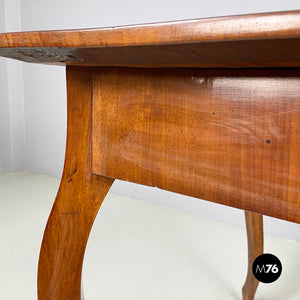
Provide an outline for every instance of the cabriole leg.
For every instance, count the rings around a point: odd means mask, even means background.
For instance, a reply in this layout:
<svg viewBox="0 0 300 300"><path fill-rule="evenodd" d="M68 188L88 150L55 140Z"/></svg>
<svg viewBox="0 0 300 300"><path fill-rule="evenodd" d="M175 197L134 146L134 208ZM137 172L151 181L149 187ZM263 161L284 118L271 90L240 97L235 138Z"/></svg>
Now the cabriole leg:
<svg viewBox="0 0 300 300"><path fill-rule="evenodd" d="M259 282L254 276L252 272L252 265L257 256L263 254L263 217L262 215L246 211L245 212L245 216L247 232L248 248L248 271L246 280L242 289L243 300L253 300L258 286Z"/></svg>
<svg viewBox="0 0 300 300"><path fill-rule="evenodd" d="M71 67L67 71L68 113L68 127L65 165L59 190L46 227L41 248L38 271L38 300L81 300L81 277L83 260L87 241L96 214L114 179L93 175L91 171L92 166L91 157L91 132L92 82L92 74L87 70Z"/></svg>

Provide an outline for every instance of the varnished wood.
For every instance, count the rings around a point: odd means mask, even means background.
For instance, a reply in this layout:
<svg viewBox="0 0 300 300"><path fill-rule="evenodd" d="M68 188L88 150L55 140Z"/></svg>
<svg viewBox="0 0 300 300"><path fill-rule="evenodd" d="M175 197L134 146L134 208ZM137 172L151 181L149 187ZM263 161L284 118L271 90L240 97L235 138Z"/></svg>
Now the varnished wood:
<svg viewBox="0 0 300 300"><path fill-rule="evenodd" d="M296 70L189 70L185 69L161 70L109 68L94 70L93 160L92 173L161 188L167 190L295 222L300 222L300 157L300 72Z"/></svg>
<svg viewBox="0 0 300 300"><path fill-rule="evenodd" d="M262 215L245 211L245 216L247 232L248 250L248 268L247 277L244 285L242 289L243 300L253 300L259 283L257 279L253 276L252 269L252 265L254 261L259 255L263 254L263 246L264 242L263 235L263 217Z"/></svg>
<svg viewBox="0 0 300 300"><path fill-rule="evenodd" d="M0 56L18 59L27 62L67 65L68 105L68 136L64 171L59 191L47 224L41 250L38 274L38 300L80 300L81 270L86 243L95 216L114 178L118 178L161 188L258 213L246 212L249 259L248 275L243 290L244 300L253 300L257 284L252 276L250 266L256 256L262 253L263 243L262 214L300 223L300 151L300 11L294 11L139 25L93 29L11 33L0 34ZM126 66L141 68L105 68ZM197 70L188 68L218 68ZM220 68L244 68L238 70ZM294 70L282 69L293 66ZM78 66L91 66L84 69Z"/></svg>
<svg viewBox="0 0 300 300"><path fill-rule="evenodd" d="M102 202L112 183L113 179L92 175L91 170L91 105L92 77L89 72L74 68L67 68L68 109L68 125L66 158L63 175L58 194L51 212L45 231L40 254L38 273L38 300L81 300L81 275L83 259L88 236L95 217Z"/></svg>
<svg viewBox="0 0 300 300"><path fill-rule="evenodd" d="M300 67L300 11L290 11L292 12L268 13L203 19L105 28L53 31L13 33L0 34L0 55L21 60L28 62L98 66L176 67Z"/></svg>

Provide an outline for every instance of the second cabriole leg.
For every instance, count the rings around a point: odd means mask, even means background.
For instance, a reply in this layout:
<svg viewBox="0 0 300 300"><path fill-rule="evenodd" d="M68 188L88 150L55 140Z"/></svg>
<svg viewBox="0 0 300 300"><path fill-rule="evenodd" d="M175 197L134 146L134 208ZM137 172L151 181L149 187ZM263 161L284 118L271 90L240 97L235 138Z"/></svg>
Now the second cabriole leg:
<svg viewBox="0 0 300 300"><path fill-rule="evenodd" d="M248 269L247 276L246 280L242 289L243 300L253 300L258 286L259 282L254 276L252 272L252 265L254 261L259 255L263 254L263 215L246 211L245 212L245 216L247 233L248 247Z"/></svg>

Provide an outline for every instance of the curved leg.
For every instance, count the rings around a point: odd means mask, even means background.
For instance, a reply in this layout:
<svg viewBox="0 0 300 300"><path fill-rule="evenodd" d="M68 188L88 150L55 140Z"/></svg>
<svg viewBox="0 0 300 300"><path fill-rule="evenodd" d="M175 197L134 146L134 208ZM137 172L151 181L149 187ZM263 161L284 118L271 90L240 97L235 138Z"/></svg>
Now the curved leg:
<svg viewBox="0 0 300 300"><path fill-rule="evenodd" d="M92 80L92 74L79 68L67 67L68 109L68 127L65 165L60 187L47 224L41 248L38 271L38 300L81 300L81 276L84 253L89 234L96 214L112 183L113 179L92 175L91 170L92 166L91 157L91 146Z"/></svg>
<svg viewBox="0 0 300 300"><path fill-rule="evenodd" d="M248 248L248 271L246 280L242 289L243 300L253 300L259 283L252 273L252 265L255 258L263 253L263 217L262 215L246 211L245 212L245 216L247 232Z"/></svg>

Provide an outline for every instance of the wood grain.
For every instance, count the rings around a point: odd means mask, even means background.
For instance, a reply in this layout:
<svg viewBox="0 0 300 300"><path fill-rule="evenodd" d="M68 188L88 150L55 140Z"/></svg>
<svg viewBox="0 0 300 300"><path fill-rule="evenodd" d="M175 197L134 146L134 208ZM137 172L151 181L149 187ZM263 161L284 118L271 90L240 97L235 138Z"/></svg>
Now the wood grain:
<svg viewBox="0 0 300 300"><path fill-rule="evenodd" d="M38 300L81 300L81 275L83 259L88 236L95 217L101 204L113 181L112 179L94 175L91 172L91 106L92 76L90 72L74 68L67 68L68 109L68 127L66 157L63 175L58 193L49 218L45 231L40 254L38 273Z"/></svg>
<svg viewBox="0 0 300 300"><path fill-rule="evenodd" d="M300 70L224 70L148 69L102 68L94 71L93 138L93 173L110 177L161 188L167 190L295 222L300 222L300 157L299 153L300 141Z"/></svg>
<svg viewBox="0 0 300 300"><path fill-rule="evenodd" d="M242 289L243 300L254 300L255 295L259 282L254 276L252 272L252 266L254 261L259 255L263 254L264 241L263 234L263 217L262 215L245 211L245 216L247 232L248 250L248 270L246 280L244 285Z"/></svg>
<svg viewBox="0 0 300 300"><path fill-rule="evenodd" d="M81 300L81 271L86 244L93 221L104 198L115 178L157 187L246 210L249 260L248 273L243 290L243 300L253 300L257 285L250 268L255 257L262 253L263 243L262 214L300 223L300 15L300 11L291 11L138 25L91 29L10 33L0 34L0 56L36 63L67 65L68 105L68 133L65 166L60 188L48 221L41 249L38 273L38 300ZM93 68L98 66L105 67L130 67L134 68ZM91 67L84 69L70 65ZM220 68L212 70L192 68ZM221 68L243 68L234 70ZM289 71L285 67L296 68Z"/></svg>
<svg viewBox="0 0 300 300"><path fill-rule="evenodd" d="M268 13L192 20L105 28L13 33L0 34L0 56L10 57L28 62L98 66L173 67L300 67L300 11Z"/></svg>

